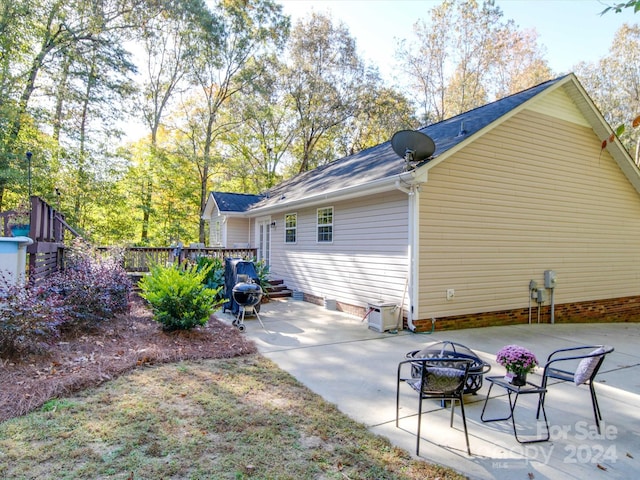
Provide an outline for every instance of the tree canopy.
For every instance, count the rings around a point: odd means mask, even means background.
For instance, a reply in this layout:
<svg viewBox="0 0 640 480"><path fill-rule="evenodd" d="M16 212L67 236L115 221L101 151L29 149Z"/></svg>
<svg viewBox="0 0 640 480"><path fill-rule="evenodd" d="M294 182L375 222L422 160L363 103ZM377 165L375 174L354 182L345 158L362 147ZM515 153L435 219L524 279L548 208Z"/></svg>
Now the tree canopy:
<svg viewBox="0 0 640 480"><path fill-rule="evenodd" d="M210 190L259 193L288 177L389 140L395 131L435 122L554 77L534 30L520 30L492 1L446 0L429 10L427 19L415 23L413 36L398 45L399 72L396 85L383 81L376 65L365 62L347 26L328 15L312 12L293 25L276 0L109 0L0 0L0 210L5 210L26 202L28 196L26 151L32 152L33 192L61 210L70 222L97 244L129 243L158 245L207 241L202 212ZM607 58L597 65L579 64L578 73L609 121L614 124L638 109L638 26L621 28ZM133 124L141 131L132 141ZM620 3L614 11L634 6Z"/></svg>

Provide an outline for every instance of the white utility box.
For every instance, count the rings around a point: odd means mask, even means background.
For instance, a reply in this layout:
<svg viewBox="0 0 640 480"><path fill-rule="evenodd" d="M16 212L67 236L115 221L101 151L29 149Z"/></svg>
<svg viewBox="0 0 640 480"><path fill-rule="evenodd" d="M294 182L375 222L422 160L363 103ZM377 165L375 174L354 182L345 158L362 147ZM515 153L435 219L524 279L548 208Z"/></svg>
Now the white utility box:
<svg viewBox="0 0 640 480"><path fill-rule="evenodd" d="M368 316L368 327L373 330L377 331L381 333L390 330L402 328L401 320L398 319L398 306L393 303L371 304L368 304L369 311Z"/></svg>

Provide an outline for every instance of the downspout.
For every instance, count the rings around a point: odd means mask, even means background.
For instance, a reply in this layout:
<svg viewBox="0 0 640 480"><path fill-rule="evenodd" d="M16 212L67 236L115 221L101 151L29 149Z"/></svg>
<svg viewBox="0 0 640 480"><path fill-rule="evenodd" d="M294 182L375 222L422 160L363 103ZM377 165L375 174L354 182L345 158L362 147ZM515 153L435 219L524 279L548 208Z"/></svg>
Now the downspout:
<svg viewBox="0 0 640 480"><path fill-rule="evenodd" d="M408 198L408 248L407 291L409 297L407 315L407 323L408 329L412 332L416 332L416 327L413 322L414 308L414 302L417 297L418 284L417 280L418 276L418 261L417 257L418 247L418 227L417 219L418 213L419 187L413 184L408 188L402 186L398 180L395 185L397 189L407 194Z"/></svg>

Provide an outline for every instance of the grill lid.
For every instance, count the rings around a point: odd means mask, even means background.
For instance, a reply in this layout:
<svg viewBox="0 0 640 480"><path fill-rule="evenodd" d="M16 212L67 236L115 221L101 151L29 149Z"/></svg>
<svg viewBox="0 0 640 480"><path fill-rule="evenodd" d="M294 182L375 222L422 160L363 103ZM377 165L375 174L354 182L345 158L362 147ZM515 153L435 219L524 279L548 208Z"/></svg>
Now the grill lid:
<svg viewBox="0 0 640 480"><path fill-rule="evenodd" d="M232 294L234 299L240 306L247 307L253 306L260 303L263 293L263 292L259 284L253 283L240 282L235 285L232 290Z"/></svg>

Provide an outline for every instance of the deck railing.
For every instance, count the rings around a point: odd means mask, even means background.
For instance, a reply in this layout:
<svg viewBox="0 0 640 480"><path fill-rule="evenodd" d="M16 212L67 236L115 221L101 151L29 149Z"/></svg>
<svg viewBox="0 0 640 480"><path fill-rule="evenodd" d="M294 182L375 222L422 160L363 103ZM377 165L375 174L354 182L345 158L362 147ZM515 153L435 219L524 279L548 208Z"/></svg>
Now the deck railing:
<svg viewBox="0 0 640 480"><path fill-rule="evenodd" d="M127 272L136 273L142 273L150 271L150 266L156 264L165 265L177 261L181 262L187 259L194 260L200 257L220 258L222 260L227 257L236 258L252 259L256 257L257 253L257 249L253 248L233 248L229 249L225 248L201 247L127 247L124 252L124 267ZM105 251L109 249L106 247L99 247L98 250Z"/></svg>
<svg viewBox="0 0 640 480"><path fill-rule="evenodd" d="M74 237L79 235L71 226L66 223L64 215L57 211L41 198L36 196L31 196L29 209L21 211L14 211L0 212L0 233L7 237L12 235L10 227L20 225L28 229L28 233L20 233L33 239L33 243L27 246L28 260L28 274L29 282L36 283L59 271L62 267L65 247L65 233L70 232Z"/></svg>

